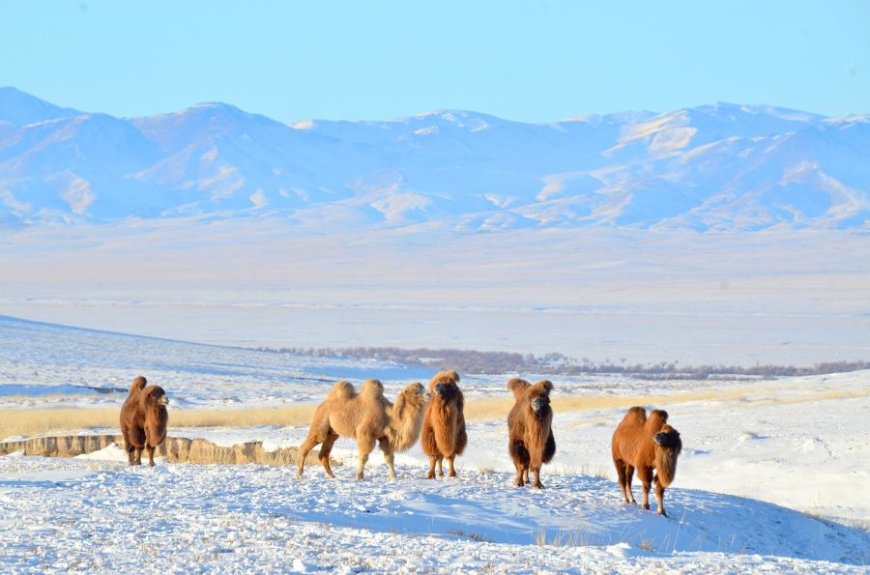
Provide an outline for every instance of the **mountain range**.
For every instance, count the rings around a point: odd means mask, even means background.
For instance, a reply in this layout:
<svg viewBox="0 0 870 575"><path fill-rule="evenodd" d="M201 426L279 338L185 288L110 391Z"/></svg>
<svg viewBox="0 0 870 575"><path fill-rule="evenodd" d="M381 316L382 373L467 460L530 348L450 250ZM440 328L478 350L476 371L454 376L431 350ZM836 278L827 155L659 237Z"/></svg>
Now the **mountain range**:
<svg viewBox="0 0 870 575"><path fill-rule="evenodd" d="M203 103L175 113L125 119L56 106L11 87L0 89L0 227L181 217L227 218L276 216L310 224L347 227L436 225L452 229L489 231L524 228L607 226L647 229L690 229L700 231L751 231L775 227L867 230L870 222L870 115L831 117L781 108L720 103L663 113L637 112L577 117L545 124L520 123L469 111L439 111L396 120L356 122L312 120L286 124L221 103Z"/></svg>

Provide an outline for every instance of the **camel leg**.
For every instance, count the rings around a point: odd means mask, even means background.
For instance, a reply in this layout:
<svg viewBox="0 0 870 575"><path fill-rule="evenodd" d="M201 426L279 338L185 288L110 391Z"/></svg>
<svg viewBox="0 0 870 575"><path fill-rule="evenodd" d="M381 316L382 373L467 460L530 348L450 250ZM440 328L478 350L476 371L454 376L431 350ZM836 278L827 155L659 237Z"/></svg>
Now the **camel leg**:
<svg viewBox="0 0 870 575"><path fill-rule="evenodd" d="M435 473L436 463L437 457L434 455L430 455L429 458L430 465L429 469L427 473L427 479L435 479Z"/></svg>
<svg viewBox="0 0 870 575"><path fill-rule="evenodd" d="M373 451L376 441L374 437L363 436L361 433L358 439L359 461L357 471L356 479L360 480L364 479L364 468L370 453Z"/></svg>
<svg viewBox="0 0 870 575"><path fill-rule="evenodd" d="M649 468L642 467L637 469L638 476L642 483L643 492L642 505L643 509L648 510L650 509L649 500L649 495L652 479L652 470Z"/></svg>
<svg viewBox="0 0 870 575"><path fill-rule="evenodd" d="M518 487L522 487L525 485L524 478L524 472L525 470L523 464L519 462L515 462L516 474L515 485Z"/></svg>
<svg viewBox="0 0 870 575"><path fill-rule="evenodd" d="M141 465L141 461L143 448L139 446L135 447L135 454L134 465Z"/></svg>
<svg viewBox="0 0 870 575"><path fill-rule="evenodd" d="M149 460L149 466L151 467L155 467L154 456L155 447L147 444L146 449L148 454Z"/></svg>
<svg viewBox="0 0 870 575"><path fill-rule="evenodd" d="M664 509L663 500L665 488L659 481L656 481L656 494L655 494L657 505L657 514L667 517L667 514Z"/></svg>
<svg viewBox="0 0 870 575"><path fill-rule="evenodd" d="M541 465L539 464L536 466L531 467L535 477L533 488L539 489L544 488L540 480L540 473Z"/></svg>
<svg viewBox="0 0 870 575"><path fill-rule="evenodd" d="M637 504L637 503L633 495L632 487L632 483L634 472L634 467L626 464L625 469L625 478L624 494L627 503Z"/></svg>
<svg viewBox="0 0 870 575"><path fill-rule="evenodd" d="M311 429L305 440L300 446L297 453L299 459L297 469L297 479L301 479L304 471L305 460L312 448L326 439L325 437L322 438L318 437L315 430Z"/></svg>
<svg viewBox="0 0 870 575"><path fill-rule="evenodd" d="M330 458L331 450L335 442L339 437L339 435L330 429L327 436L324 440L319 451L318 457L321 464L324 469L327 476L331 479L335 477L330 464Z"/></svg>
<svg viewBox="0 0 870 575"><path fill-rule="evenodd" d="M456 477L457 475L455 470L454 463L455 454L453 454L449 456L448 455L447 459L449 467L449 471L448 476L451 477Z"/></svg>
<svg viewBox="0 0 870 575"><path fill-rule="evenodd" d="M126 449L128 457L128 464L132 466L136 464L135 461L135 455L136 447L128 443L126 445Z"/></svg>
<svg viewBox="0 0 870 575"><path fill-rule="evenodd" d="M440 478L444 478L443 465L443 456L439 454L437 457L438 475Z"/></svg>
<svg viewBox="0 0 870 575"><path fill-rule="evenodd" d="M386 437L378 439L380 448L384 455L385 462L388 467L389 478L394 481L396 477L394 466L394 455L392 447Z"/></svg>
<svg viewBox="0 0 870 575"><path fill-rule="evenodd" d="M626 467L622 461L614 457L614 466L616 470L618 483L619 486L624 499L625 503L629 503L628 496L626 490Z"/></svg>
<svg viewBox="0 0 870 575"><path fill-rule="evenodd" d="M529 472L529 466L525 463L523 467L524 483L526 485L530 483Z"/></svg>

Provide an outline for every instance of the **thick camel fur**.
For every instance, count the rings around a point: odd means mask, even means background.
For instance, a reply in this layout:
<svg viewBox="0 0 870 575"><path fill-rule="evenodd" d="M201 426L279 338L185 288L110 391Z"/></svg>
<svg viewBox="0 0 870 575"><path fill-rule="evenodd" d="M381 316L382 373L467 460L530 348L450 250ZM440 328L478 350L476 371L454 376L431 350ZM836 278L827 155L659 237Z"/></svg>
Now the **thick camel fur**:
<svg viewBox="0 0 870 575"><path fill-rule="evenodd" d="M651 411L648 418L644 408L638 406L630 408L614 432L612 439L612 455L622 493L626 503L636 503L631 488L633 474L636 469L643 486L643 508L649 510L649 493L652 482L656 483L657 514L667 516L663 503L665 488L671 485L675 477L678 457L681 451L682 445L679 432L667 423L668 415L666 411L660 410Z"/></svg>
<svg viewBox="0 0 870 575"><path fill-rule="evenodd" d="M130 465L141 465L142 450L147 450L149 458L149 465L154 467L154 450L165 440L168 422L168 412L166 406L169 401L162 387L154 385L146 385L146 379L140 376L134 380L127 398L121 410L120 419L120 425Z"/></svg>
<svg viewBox="0 0 870 575"><path fill-rule="evenodd" d="M549 396L554 384L545 379L533 385L519 377L509 380L507 386L514 394L516 401L508 416L509 452L516 468L515 485L522 486L529 484L529 469L533 472L535 477L533 487L541 489L540 472L542 464L551 461L557 449L551 425L553 417Z"/></svg>
<svg viewBox="0 0 870 575"><path fill-rule="evenodd" d="M382 382L372 379L364 382L358 394L348 381L340 381L332 389L324 402L319 405L315 411L307 438L300 446L297 477L302 478L305 458L313 447L320 444L319 459L328 477L335 478L328 458L336 440L340 437L348 437L357 439L359 460L356 477L363 480L365 464L376 443L380 446L389 469L389 477L395 480L394 453L409 449L419 438L426 400L424 387L419 383L413 383L405 387L397 397L394 405L384 397Z"/></svg>
<svg viewBox="0 0 870 575"><path fill-rule="evenodd" d="M430 465L426 478L435 479L436 464L439 476L443 477L443 460L447 458L450 478L456 476L454 461L455 457L462 454L467 444L467 438L464 414L464 398L458 384L460 378L456 370L447 370L437 373L430 381L428 387L430 398L423 423L421 442L423 452L429 457Z"/></svg>

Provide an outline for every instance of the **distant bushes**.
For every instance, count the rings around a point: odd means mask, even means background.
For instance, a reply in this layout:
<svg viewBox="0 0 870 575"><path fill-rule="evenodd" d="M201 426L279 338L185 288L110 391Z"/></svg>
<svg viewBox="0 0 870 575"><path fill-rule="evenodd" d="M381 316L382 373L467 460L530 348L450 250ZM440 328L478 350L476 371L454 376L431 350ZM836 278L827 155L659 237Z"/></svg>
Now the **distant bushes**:
<svg viewBox="0 0 870 575"><path fill-rule="evenodd" d="M338 349L326 348L317 349L307 348L258 348L263 351L311 356L363 360L373 360L438 369L453 368L464 373L474 374L543 373L556 375L619 374L645 379L686 379L697 380L741 377L764 378L817 375L870 369L870 361L847 361L819 363L811 367L760 365L748 367L717 365L682 366L675 362L662 362L651 364L629 364L623 359L617 365L608 360L595 363L586 358L576 360L559 353L550 353L540 356L508 352L488 352L452 349L403 349L392 347L355 347Z"/></svg>

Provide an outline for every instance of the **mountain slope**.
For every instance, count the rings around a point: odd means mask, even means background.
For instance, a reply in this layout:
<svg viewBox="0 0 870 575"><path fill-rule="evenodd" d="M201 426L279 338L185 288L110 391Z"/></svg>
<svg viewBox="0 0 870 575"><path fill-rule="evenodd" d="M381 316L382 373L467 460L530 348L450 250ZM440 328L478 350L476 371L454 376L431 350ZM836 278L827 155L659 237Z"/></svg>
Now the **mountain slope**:
<svg viewBox="0 0 870 575"><path fill-rule="evenodd" d="M59 221L115 221L127 218L190 215L232 217L280 214L296 221L324 221L326 226L398 226L426 222L449 228L480 230L534 227L599 225L707 230L755 230L781 225L796 227L866 229L870 210L870 119L866 116L831 118L780 108L717 104L656 115L648 112L583 117L547 124L525 124L465 111L440 111L384 122L303 121L288 125L223 104L201 104L173 114L125 120L59 108L10 88L0 90L0 223L20 225Z"/></svg>

